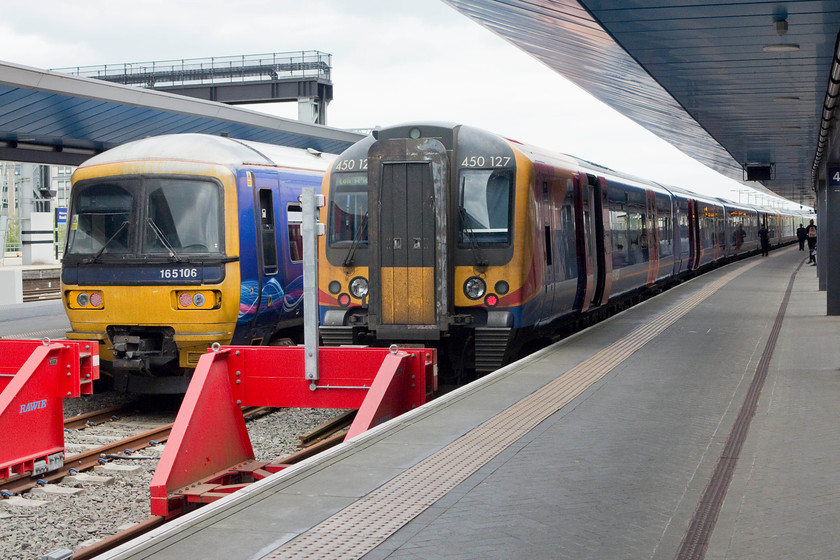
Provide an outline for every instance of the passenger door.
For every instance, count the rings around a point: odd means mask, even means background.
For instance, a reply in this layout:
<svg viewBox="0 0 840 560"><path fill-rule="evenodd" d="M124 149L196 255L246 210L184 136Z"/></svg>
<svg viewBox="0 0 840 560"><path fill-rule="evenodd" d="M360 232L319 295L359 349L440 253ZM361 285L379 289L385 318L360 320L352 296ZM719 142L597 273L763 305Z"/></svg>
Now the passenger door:
<svg viewBox="0 0 840 560"><path fill-rule="evenodd" d="M579 312L584 312L590 309L596 286L598 275L597 259L595 253L597 247L595 221L595 203L596 195L594 185L590 183L586 174L578 173L575 179L576 196L575 201L575 214L577 245L578 271L578 290L575 307Z"/></svg>

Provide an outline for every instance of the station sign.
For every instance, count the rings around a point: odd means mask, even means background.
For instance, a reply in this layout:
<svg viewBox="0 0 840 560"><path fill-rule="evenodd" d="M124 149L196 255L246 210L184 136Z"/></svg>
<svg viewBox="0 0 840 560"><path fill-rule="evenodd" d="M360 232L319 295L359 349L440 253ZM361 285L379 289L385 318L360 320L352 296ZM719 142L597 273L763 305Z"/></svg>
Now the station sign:
<svg viewBox="0 0 840 560"><path fill-rule="evenodd" d="M55 209L55 221L57 225L61 225L66 224L67 220L67 207L59 207Z"/></svg>
<svg viewBox="0 0 840 560"><path fill-rule="evenodd" d="M840 166L834 165L828 167L828 187L831 189L836 189L840 188Z"/></svg>

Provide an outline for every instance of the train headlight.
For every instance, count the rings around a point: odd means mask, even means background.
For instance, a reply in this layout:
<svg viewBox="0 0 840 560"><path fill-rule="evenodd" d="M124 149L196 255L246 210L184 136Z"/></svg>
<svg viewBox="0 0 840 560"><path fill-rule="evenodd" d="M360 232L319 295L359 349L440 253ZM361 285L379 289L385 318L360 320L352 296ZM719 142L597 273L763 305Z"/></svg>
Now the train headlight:
<svg viewBox="0 0 840 560"><path fill-rule="evenodd" d="M330 293L334 295L338 294L340 292L341 286L339 282L335 280L334 280L329 283L328 288Z"/></svg>
<svg viewBox="0 0 840 560"><path fill-rule="evenodd" d="M193 305L200 308L204 306L206 301L205 295L200 292L198 292L193 295L192 300Z"/></svg>
<svg viewBox="0 0 840 560"><path fill-rule="evenodd" d="M81 307L85 307L87 306L89 302L89 298L88 294L81 292L83 293L79 293L76 299L77 304Z"/></svg>
<svg viewBox="0 0 840 560"><path fill-rule="evenodd" d="M474 300L482 298L486 292L486 285L483 279L476 277L471 277L466 280L463 289L464 293L469 299Z"/></svg>
<svg viewBox="0 0 840 560"><path fill-rule="evenodd" d="M361 299L367 296L369 288L367 279L360 277L356 277L350 281L349 288L350 293L357 299Z"/></svg>
<svg viewBox="0 0 840 560"><path fill-rule="evenodd" d="M507 294L509 290L509 285L505 280L501 280L495 283L495 292L501 295Z"/></svg>

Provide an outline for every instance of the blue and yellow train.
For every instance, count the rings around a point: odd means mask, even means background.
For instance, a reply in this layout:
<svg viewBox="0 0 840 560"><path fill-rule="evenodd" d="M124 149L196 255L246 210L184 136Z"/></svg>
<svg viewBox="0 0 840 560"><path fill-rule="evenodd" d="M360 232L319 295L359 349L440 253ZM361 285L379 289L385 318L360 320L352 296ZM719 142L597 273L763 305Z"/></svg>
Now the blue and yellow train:
<svg viewBox="0 0 840 560"><path fill-rule="evenodd" d="M341 153L326 173L323 190L327 198L326 239L320 249L319 303L322 339L326 345L413 343L438 346L457 371L489 372L556 336L564 328L610 312L651 289L727 260L758 251L760 227L767 227L773 246L795 240L795 227L805 216L724 201L630 177L573 157L551 153L467 126L419 121L380 130Z"/></svg>
<svg viewBox="0 0 840 560"><path fill-rule="evenodd" d="M199 358L211 344L278 344L295 337L302 328L302 251L299 195L303 187L320 187L323 174L334 156L313 151L275 146L199 134L183 134L153 137L129 143L94 157L75 170L62 269L62 292L71 327L68 339L99 339L103 370L112 374L116 388L133 392L183 392Z"/></svg>

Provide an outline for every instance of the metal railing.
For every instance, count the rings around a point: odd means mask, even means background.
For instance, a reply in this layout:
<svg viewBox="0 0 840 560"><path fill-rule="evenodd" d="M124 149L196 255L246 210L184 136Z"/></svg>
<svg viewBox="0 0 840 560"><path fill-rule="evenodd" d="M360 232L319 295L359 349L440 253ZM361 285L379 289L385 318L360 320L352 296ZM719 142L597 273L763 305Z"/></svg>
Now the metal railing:
<svg viewBox="0 0 840 560"><path fill-rule="evenodd" d="M142 87L160 87L256 81L268 79L318 78L330 80L331 64L331 55L318 51L300 51L294 52L260 54L145 62L90 66L82 66L53 69L54 71L128 85L138 85Z"/></svg>

